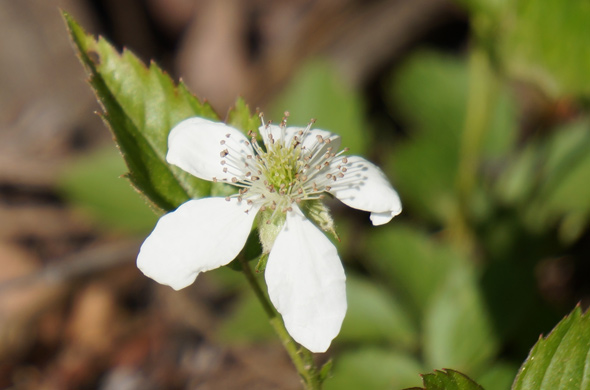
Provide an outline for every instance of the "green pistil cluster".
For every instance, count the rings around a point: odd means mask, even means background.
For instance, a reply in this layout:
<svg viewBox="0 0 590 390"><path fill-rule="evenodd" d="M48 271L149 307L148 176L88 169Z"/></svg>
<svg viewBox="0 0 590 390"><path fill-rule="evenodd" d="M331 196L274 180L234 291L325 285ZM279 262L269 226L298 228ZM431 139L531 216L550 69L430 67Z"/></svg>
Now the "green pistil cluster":
<svg viewBox="0 0 590 390"><path fill-rule="evenodd" d="M265 169L265 177L268 183L277 193L282 194L289 193L291 188L295 185L301 165L299 158L301 151L299 148L295 148L291 146L285 146L281 142L270 145L269 149L260 156Z"/></svg>

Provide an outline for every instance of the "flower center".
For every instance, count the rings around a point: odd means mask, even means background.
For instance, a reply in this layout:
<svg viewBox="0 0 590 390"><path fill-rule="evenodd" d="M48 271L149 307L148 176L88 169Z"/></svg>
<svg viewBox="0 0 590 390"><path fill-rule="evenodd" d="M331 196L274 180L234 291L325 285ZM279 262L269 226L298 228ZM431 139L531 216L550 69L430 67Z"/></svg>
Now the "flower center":
<svg viewBox="0 0 590 390"><path fill-rule="evenodd" d="M273 213L290 211L293 203L324 198L324 192L328 192L345 176L347 159L341 155L346 149L336 153L332 145L332 138L314 134L310 130L313 121L304 129L287 128L285 117L279 126L266 125L261 127L263 146L258 143L255 132L250 131L251 145L256 154L244 156L234 156L226 149L221 152L223 171L231 173L242 172L233 176L230 183L241 188L236 196L240 201L245 200L250 204L259 204L261 212L270 209Z"/></svg>

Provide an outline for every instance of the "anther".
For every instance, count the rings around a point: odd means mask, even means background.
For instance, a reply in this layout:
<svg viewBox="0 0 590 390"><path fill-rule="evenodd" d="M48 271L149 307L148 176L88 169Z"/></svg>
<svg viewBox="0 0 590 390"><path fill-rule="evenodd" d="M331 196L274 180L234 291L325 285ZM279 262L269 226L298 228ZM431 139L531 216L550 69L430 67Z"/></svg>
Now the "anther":
<svg viewBox="0 0 590 390"><path fill-rule="evenodd" d="M232 134L228 133L224 136L226 136L226 138L230 138L230 135Z"/></svg>
<svg viewBox="0 0 590 390"><path fill-rule="evenodd" d="M224 199L229 202L231 198L228 196Z"/></svg>
<svg viewBox="0 0 590 390"><path fill-rule="evenodd" d="M225 140L221 140L220 143L222 145L224 145L226 141Z"/></svg>
<svg viewBox="0 0 590 390"><path fill-rule="evenodd" d="M232 183L237 183L238 179L235 177L234 177L231 179Z"/></svg>

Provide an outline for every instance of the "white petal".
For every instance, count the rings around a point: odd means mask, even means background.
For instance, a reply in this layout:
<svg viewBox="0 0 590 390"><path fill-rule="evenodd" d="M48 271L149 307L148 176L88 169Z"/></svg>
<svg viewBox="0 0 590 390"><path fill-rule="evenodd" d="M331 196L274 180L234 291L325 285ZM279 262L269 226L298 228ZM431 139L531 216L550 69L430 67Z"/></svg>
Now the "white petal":
<svg viewBox="0 0 590 390"><path fill-rule="evenodd" d="M313 352L326 352L333 338L339 333L347 308L344 271L335 247L322 232L296 210L288 214L286 222L278 236L271 251L266 268L265 277L271 301L283 317L287 330L296 341Z"/></svg>
<svg viewBox="0 0 590 390"><path fill-rule="evenodd" d="M177 166L197 177L210 181L214 178L221 180L230 180L234 177L240 179L244 177L246 156L254 154L249 142L242 132L236 129L219 122L214 122L201 118L196 117L185 120L174 127L171 131L168 138L168 152L166 158L169 163ZM223 172L225 167L228 172ZM226 162L222 166L222 160ZM228 154L225 157L225 150Z"/></svg>
<svg viewBox="0 0 590 390"><path fill-rule="evenodd" d="M389 222L392 218L400 213L402 209L400 198L387 179L384 173L377 166L362 158L357 156L348 156L336 160L332 165L336 170L336 166L340 165L346 168L343 178L336 181L330 191L337 198L348 206L361 210L372 212L371 219L374 225L380 225ZM347 158L347 163L342 162Z"/></svg>
<svg viewBox="0 0 590 390"><path fill-rule="evenodd" d="M371 219L373 225L376 226L382 225L387 223L396 215L400 213L398 212L390 212L376 213L374 212L370 214L370 221Z"/></svg>
<svg viewBox="0 0 590 390"><path fill-rule="evenodd" d="M250 232L257 209L247 211L250 207L244 202L238 203L237 198L227 201L223 198L204 198L186 202L173 212L167 214L160 218L153 231L146 239L140 249L137 260L137 266L145 275L162 284L168 285L178 290L192 284L199 273L225 265L234 259L243 247Z"/></svg>

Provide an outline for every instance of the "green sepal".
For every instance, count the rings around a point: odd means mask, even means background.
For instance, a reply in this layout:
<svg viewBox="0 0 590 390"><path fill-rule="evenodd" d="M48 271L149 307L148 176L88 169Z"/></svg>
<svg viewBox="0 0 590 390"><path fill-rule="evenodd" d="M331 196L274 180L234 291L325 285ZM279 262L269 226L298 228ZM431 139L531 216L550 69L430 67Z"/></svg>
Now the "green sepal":
<svg viewBox="0 0 590 390"><path fill-rule="evenodd" d="M258 226L260 241L262 245L263 253L270 253L275 241L285 222L286 218L285 214L276 210L271 210L269 207L264 210L259 212L259 217Z"/></svg>
<svg viewBox="0 0 590 390"><path fill-rule="evenodd" d="M322 383L332 375L333 361L331 358L323 364L320 370L319 376L320 382L321 383Z"/></svg>
<svg viewBox="0 0 590 390"><path fill-rule="evenodd" d="M269 255L270 254L264 253L259 256L257 264L255 270L256 273L260 273L264 272L268 259Z"/></svg>
<svg viewBox="0 0 590 390"><path fill-rule="evenodd" d="M261 123L259 116L258 110L252 115L249 107L246 103L242 97L237 99L234 107L230 109L227 116L226 123L231 126L242 131L246 134L250 131L256 131L260 127Z"/></svg>
<svg viewBox="0 0 590 390"><path fill-rule="evenodd" d="M335 230L334 221L331 215L329 208L320 200L311 200L302 202L302 210L306 216L325 232L332 234L336 240L340 241L339 237Z"/></svg>

